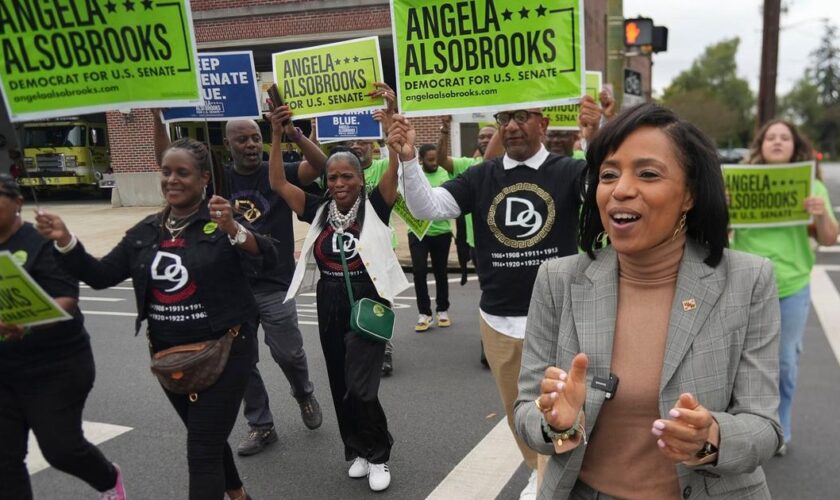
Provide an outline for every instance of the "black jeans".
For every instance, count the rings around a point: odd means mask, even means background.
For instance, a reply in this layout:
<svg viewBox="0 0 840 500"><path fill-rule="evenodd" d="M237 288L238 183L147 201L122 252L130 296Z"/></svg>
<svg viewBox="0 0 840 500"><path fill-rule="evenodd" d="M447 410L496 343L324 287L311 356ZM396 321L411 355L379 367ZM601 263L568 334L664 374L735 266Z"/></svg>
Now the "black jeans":
<svg viewBox="0 0 840 500"><path fill-rule="evenodd" d="M366 339L351 331L349 326L350 308L344 281L320 279L317 288L317 305L320 339L325 358L332 397L336 411L340 434L345 447L345 459L349 461L361 456L372 463L383 463L389 460L393 439L387 428L387 419L378 397L385 343ZM353 283L355 299L366 297L380 300L372 283Z"/></svg>
<svg viewBox="0 0 840 500"><path fill-rule="evenodd" d="M28 434L31 429L47 462L54 468L82 479L98 491L105 491L115 486L116 470L97 448L84 438L81 425L83 408L95 378L95 364L88 344L84 350L62 359L40 364L12 373L0 372L0 499L32 499L32 492L29 476L24 460L27 453Z"/></svg>
<svg viewBox="0 0 840 500"><path fill-rule="evenodd" d="M251 370L256 343L250 337L255 331L243 324L239 336L234 339L227 365L215 384L199 394L196 402L190 402L188 395L178 394L163 389L187 429L187 458L189 473L189 500L222 500L226 491L240 488L242 484L227 440L235 423ZM170 347L155 344L155 351Z"/></svg>
<svg viewBox="0 0 840 500"><path fill-rule="evenodd" d="M436 293L436 312L449 311L449 297L447 272L448 258L452 237L451 233L434 236L425 236L422 240L417 238L414 234L409 233L408 238L413 270L414 285L419 313L431 316L432 313L427 281L428 266L427 262L430 254L435 279Z"/></svg>

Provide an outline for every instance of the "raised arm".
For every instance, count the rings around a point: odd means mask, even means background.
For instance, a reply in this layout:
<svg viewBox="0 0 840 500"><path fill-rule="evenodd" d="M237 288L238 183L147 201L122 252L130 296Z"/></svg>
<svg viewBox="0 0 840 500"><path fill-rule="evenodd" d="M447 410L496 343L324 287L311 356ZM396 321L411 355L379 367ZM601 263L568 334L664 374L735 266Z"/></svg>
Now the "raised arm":
<svg viewBox="0 0 840 500"><path fill-rule="evenodd" d="M452 175L454 166L451 156L449 154L449 144L451 133L451 123L452 119L451 115L445 115L441 117L441 122L439 138L437 144L437 150L438 166L442 167Z"/></svg>
<svg viewBox="0 0 840 500"><path fill-rule="evenodd" d="M303 214L305 207L305 194L303 190L291 183L286 178L282 147L282 136L285 128L282 122L289 117L288 110L284 105L274 109L268 114L272 125L272 142L269 159L269 178L272 189L280 195L291 209L299 216Z"/></svg>
<svg viewBox="0 0 840 500"><path fill-rule="evenodd" d="M461 214L461 210L457 202L450 192L441 187L432 188L419 163L414 144L414 129L410 122L400 115L395 115L393 124L389 130L389 142L393 141L396 144L403 144L399 156L402 163L399 174L402 178L403 194L410 212L419 219L432 220L444 220L456 218Z"/></svg>
<svg viewBox="0 0 840 500"><path fill-rule="evenodd" d="M398 194L398 169L401 157L414 157L415 130L411 127L409 122L401 116L399 121L395 120L392 124L393 135L389 129L387 140L387 144L389 149L388 161L389 159L389 167L383 175L378 184L378 188L384 200L389 206L393 206L396 201Z"/></svg>

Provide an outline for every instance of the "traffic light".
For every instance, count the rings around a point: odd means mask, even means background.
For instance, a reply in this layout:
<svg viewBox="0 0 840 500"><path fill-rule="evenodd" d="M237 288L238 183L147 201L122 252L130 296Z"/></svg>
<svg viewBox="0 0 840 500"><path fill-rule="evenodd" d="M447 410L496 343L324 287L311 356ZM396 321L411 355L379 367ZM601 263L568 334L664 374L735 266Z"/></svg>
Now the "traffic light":
<svg viewBox="0 0 840 500"><path fill-rule="evenodd" d="M654 27L652 19L648 18L635 18L624 20L624 42L626 47L636 47L653 45L653 37Z"/></svg>

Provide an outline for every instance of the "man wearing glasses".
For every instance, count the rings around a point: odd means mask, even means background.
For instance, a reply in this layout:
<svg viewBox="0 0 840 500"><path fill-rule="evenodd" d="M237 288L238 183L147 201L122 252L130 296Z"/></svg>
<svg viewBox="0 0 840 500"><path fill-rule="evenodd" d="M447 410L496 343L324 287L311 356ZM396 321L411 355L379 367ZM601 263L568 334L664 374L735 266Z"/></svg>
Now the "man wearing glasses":
<svg viewBox="0 0 840 500"><path fill-rule="evenodd" d="M485 352L507 415L509 426L513 427L513 406L518 394L517 388L526 320L533 286L539 266L545 260L577 253L577 219L582 190L581 178L586 162L549 153L542 143L549 122L539 108L500 112L495 115L506 155L476 164L456 178L436 188L431 187L423 174L414 153L402 158L401 179L408 208L415 217L434 220L454 218L472 212L477 260L476 268L482 292L480 303L480 326ZM599 123L601 110L590 97L582 99L580 118L583 137L591 137ZM536 498L537 454L517 439L523 458L533 472L520 498ZM398 117L389 134L402 134L411 143L411 124Z"/></svg>

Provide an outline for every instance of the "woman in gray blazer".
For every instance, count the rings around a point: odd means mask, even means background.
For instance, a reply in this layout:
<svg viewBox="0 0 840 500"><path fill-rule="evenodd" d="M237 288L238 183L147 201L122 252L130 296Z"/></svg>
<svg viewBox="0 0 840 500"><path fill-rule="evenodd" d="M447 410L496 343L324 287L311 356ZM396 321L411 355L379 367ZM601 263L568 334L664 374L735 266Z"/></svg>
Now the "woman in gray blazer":
<svg viewBox="0 0 840 500"><path fill-rule="evenodd" d="M782 441L777 415L779 310L770 261L726 249L728 219L722 175L713 145L700 131L664 108L647 103L625 112L603 128L588 149L587 189L580 219L580 245L587 253L543 263L537 278L528 317L515 417L517 432L532 449L551 458L544 464L539 498L739 498L770 498L761 464L772 456Z"/></svg>

